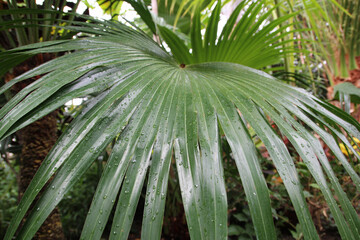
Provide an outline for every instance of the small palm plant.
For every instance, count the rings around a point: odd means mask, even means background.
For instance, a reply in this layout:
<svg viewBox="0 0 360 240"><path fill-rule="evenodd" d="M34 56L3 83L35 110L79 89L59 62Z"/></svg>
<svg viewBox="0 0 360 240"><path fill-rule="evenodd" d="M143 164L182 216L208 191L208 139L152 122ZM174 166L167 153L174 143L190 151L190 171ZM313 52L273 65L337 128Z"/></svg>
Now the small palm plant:
<svg viewBox="0 0 360 240"><path fill-rule="evenodd" d="M359 47L360 41L359 39L360 5L359 1L351 0L345 0L341 1L335 0L320 2L314 0L301 2L306 13L304 21L314 30L308 33L306 37L313 39L314 47L319 53L321 60L325 60L325 67L326 73L331 85L337 84L340 79L345 79L351 77L351 71L358 68L357 61L356 59L360 57L360 51ZM315 12L319 12L319 14L314 14Z"/></svg>
<svg viewBox="0 0 360 240"><path fill-rule="evenodd" d="M250 2L239 5L218 38L217 31L220 3L215 8L209 20L204 39L200 33L199 13L195 13L191 29L191 51L168 29L156 24L156 28L171 50L171 55L150 37L137 29L116 22L92 20L67 29L81 31L86 37L28 45L0 54L1 65L8 69L14 65L13 59L23 58L43 52L64 52L68 53L26 73L3 86L0 91L4 92L16 83L36 75L44 76L27 87L10 100L0 111L0 137L4 138L74 98L87 97L82 110L62 135L38 171L23 197L6 235L5 239L11 239L36 196L49 180L53 177L18 232L18 239L30 239L64 195L86 171L108 145L114 144L100 180L82 232L81 239L100 239L113 208L116 209L109 239L127 239L143 187L146 183L146 194L141 235L143 239L160 239L169 175L170 165L175 161L188 228L192 239L227 239L227 201L220 144L224 134L233 154L247 198L256 234L258 239L276 239L268 188L261 169L257 152L249 132L251 128L263 142L288 192L306 239L319 239L309 212L294 162L280 136L274 131L269 122L274 122L296 149L316 181L328 204L343 239L356 239L360 231L359 217L340 185L321 146L320 139L326 143L360 190L360 179L340 149L338 143L343 143L360 159L350 142L353 137L360 138L360 125L351 116L298 88L286 85L264 72L235 63L245 59L250 66L261 68L270 64L279 56L284 56L284 43L276 44L283 31L275 30L278 24L271 22L259 29L260 23L268 18L251 15L262 8L263 0L260 4ZM237 22L237 15L243 8L246 17ZM284 16L276 21L287 21Z"/></svg>

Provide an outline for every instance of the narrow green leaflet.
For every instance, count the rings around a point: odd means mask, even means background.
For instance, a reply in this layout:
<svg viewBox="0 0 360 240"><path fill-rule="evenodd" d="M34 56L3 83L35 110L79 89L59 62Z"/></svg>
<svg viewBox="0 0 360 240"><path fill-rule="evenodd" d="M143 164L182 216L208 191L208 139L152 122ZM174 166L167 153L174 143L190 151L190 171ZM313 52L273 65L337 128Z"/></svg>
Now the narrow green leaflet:
<svg viewBox="0 0 360 240"><path fill-rule="evenodd" d="M84 231L81 238L84 239L98 239L101 235L107 221L110 211L103 212L103 209L111 209L117 196L118 191L122 182L126 169L133 154L133 146L137 145L141 134L142 137L144 134L141 128L144 124L149 115L145 114L152 109L146 106L150 104L147 98L152 96L153 81L158 79L156 75L152 79L148 79L146 74L138 76L143 79L144 88L142 92L141 104L136 108L138 109L132 117L124 132L118 138L118 143L116 144L109 160L108 166L105 171L97 189L96 195L102 201L94 201L90 209L90 213L84 226ZM148 152L152 147L147 147ZM128 178L124 183L129 183ZM144 143L149 141L140 140ZM92 217L95 213L96 217ZM147 138L150 135L146 134ZM134 165L139 167L139 164Z"/></svg>
<svg viewBox="0 0 360 240"><path fill-rule="evenodd" d="M120 78L121 73L123 73L123 67L119 67L108 70L107 68L94 70L89 72L75 81L70 83L63 87L56 93L54 94L54 98L48 99L40 105L24 116L14 125L5 133L5 136L9 135L18 130L51 112L55 108L59 108L67 102L73 99L86 95L94 95L107 89L113 84L120 79L124 79L127 77L121 76ZM105 84L99 84L98 81L101 81ZM118 75L119 79L116 79Z"/></svg>
<svg viewBox="0 0 360 240"><path fill-rule="evenodd" d="M165 202L169 175L169 171L171 163L173 146L172 139L172 131L176 117L176 103L177 99L175 93L176 86L167 90L164 100L164 106L161 119L158 123L159 127L156 140L154 145L147 187L143 219L142 230L142 238L145 239L152 237L155 239L160 239L161 237L162 224L165 207ZM172 81L172 84L177 85L177 81ZM161 125L164 128L160 128Z"/></svg>
<svg viewBox="0 0 360 240"><path fill-rule="evenodd" d="M134 217L137 204L139 199L146 175L148 167L150 163L150 157L154 143L155 138L159 127L157 123L160 119L166 104L164 101L164 96L169 86L170 82L168 78L162 78L162 82L159 82L159 78L166 73L161 71L153 76L158 83L152 87L153 89L148 92L148 96L145 96L143 100L143 104L138 107L143 110L139 116L134 115L134 122L139 126L133 127L131 122L129 123L129 127L134 129L134 133L129 136L129 143L134 140L135 149L131 158L131 163L125 177L125 184L123 184L115 213L110 239L127 239L129 234L132 220ZM167 77L171 77L170 73ZM153 215L152 218L157 216Z"/></svg>
<svg viewBox="0 0 360 240"><path fill-rule="evenodd" d="M226 238L227 232L227 228L223 227L227 222L227 216L225 213L227 209L227 202L221 155L219 125L218 127L217 115L215 108L211 103L210 105L211 99L201 91L202 86L200 83L201 81L198 77L196 80L191 82L194 94L194 99L196 110L198 114L198 121L199 137L198 144L200 149L199 176L201 181L199 187L201 187L203 192L200 201L205 209L208 211L205 221L208 221L207 225L213 225L213 227L209 229L208 238L211 239L222 239Z"/></svg>
<svg viewBox="0 0 360 240"><path fill-rule="evenodd" d="M228 82L225 82L221 85L217 83L217 88L221 89L223 95L226 92L230 93L236 91L236 96L233 96L232 99L246 119L251 125L262 140L267 148L280 175L283 180L293 204L306 237L316 239L317 234L312 222L300 185L295 167L289 154L284 144L274 133L269 125L260 114L255 106L250 100L253 97L248 90L246 93L242 92L241 87L244 87L245 78L241 77L237 77L237 81L232 81L232 79L236 80L236 74L224 73L227 77ZM213 70L208 72L212 72L223 68L228 70L231 66L227 66L219 63L217 66L213 66ZM240 67L233 65L232 69L235 71L241 69ZM254 73L248 71L246 75L249 77ZM235 82L226 88L225 86L232 82ZM252 194L257 195L258 191L253 191ZM252 215L253 218L259 215ZM259 186L258 182L255 186ZM268 233L266 230L264 233Z"/></svg>
<svg viewBox="0 0 360 240"><path fill-rule="evenodd" d="M177 106L176 124L174 127L174 146L176 163L179 179L180 187L182 194L183 203L190 235L194 239L204 239L207 231L204 221L203 216L205 209L201 209L199 198L201 193L201 189L199 189L199 179L196 171L199 159L197 144L197 119L194 107L193 106L189 80L183 72L180 76L182 81L178 85L178 90L180 94L178 96L179 100Z"/></svg>
<svg viewBox="0 0 360 240"><path fill-rule="evenodd" d="M332 212L339 229L341 236L345 239L356 239L353 237L359 234L355 232L356 228L353 225L354 222L359 220L353 219L355 221L348 221L351 226L352 224L351 230L355 230L353 235L351 231L347 231L347 225L345 220L336 202L332 197L332 193L330 189L327 185L327 182L316 156L322 157L323 153L320 153L321 147L316 150L315 146L321 146L314 136L308 133L300 124L296 122L280 104L274 100L270 102L279 113L286 118L288 122L292 122L293 126L285 122L280 120L280 116L275 112L271 106L266 103L259 103L269 114L274 121L278 123L278 127L284 132L290 141L295 147L307 166L317 182L325 197L327 201ZM292 128L295 127L299 132L296 131ZM310 144L315 147L310 148ZM322 161L323 165L325 163Z"/></svg>
<svg viewBox="0 0 360 240"><path fill-rule="evenodd" d="M220 122L234 155L238 169L246 194L253 220L255 229L259 238L266 239L275 239L276 236L272 218L269 196L264 178L260 169L259 162L254 146L247 132L232 103L227 101L225 97L217 91L215 91L213 86L211 94L211 100L214 105Z"/></svg>
<svg viewBox="0 0 360 240"><path fill-rule="evenodd" d="M52 211L62 198L58 196L63 196L86 170L90 167L93 162L101 152L99 149L104 149L111 141L116 134L124 125L124 124L131 113L129 108L123 107L118 101L118 104L112 106L94 127L92 131L81 140L76 149L68 156L66 161L55 176L39 200L34 207L26 222L19 233L17 238L24 239L28 239L33 236L46 218ZM124 119L118 119L118 115L123 116Z"/></svg>

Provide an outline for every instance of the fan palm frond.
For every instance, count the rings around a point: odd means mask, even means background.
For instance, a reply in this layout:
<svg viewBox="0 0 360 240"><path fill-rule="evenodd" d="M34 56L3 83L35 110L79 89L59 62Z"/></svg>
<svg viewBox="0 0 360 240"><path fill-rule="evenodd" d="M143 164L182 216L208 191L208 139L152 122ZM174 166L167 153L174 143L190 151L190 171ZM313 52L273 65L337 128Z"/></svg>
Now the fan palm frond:
<svg viewBox="0 0 360 240"><path fill-rule="evenodd" d="M298 13L292 13L271 21L272 12L276 10L276 6L264 11L266 1L244 1L239 4L228 19L220 34L218 34L218 23L220 19L221 2L218 3L212 12L206 27L205 36L201 37L202 25L200 21L200 11L195 13L191 29L191 49L189 49L175 33L163 26L158 26L161 35L170 48L175 58L180 62L185 64L216 61L237 63L258 69L263 69L266 67L279 63L282 58L287 54L296 52L297 50L287 48L286 43L293 40L283 41L281 40L294 31L300 31L302 30L284 31L294 23L283 24Z"/></svg>
<svg viewBox="0 0 360 240"><path fill-rule="evenodd" d="M193 53L188 55L191 64L181 64L144 33L114 22L102 22L95 20L76 27L67 27L90 35L88 37L35 44L0 53L0 65L7 69L13 66L13 60L44 52L65 52L69 53L42 65L18 77L0 88L0 94L16 83L37 75L44 76L24 89L0 109L0 138L2 139L57 108L69 100L78 97L89 97L80 113L67 128L41 166L23 197L4 239L12 239L26 213L41 189L46 188L17 234L19 239L30 239L54 208L109 144L114 142L114 146L99 183L82 232L82 239L99 239L109 218L111 210L115 207L115 212L110 239L127 239L141 192L147 177L142 233L143 239L160 239L171 160L174 156L189 231L192 239L227 239L227 201L222 163L220 129L224 132L233 154L247 198L256 234L258 239L276 239L268 188L261 169L256 149L249 133L250 126L264 143L286 187L306 239L319 239L309 212L295 165L283 141L270 125L270 118L294 146L318 184L328 204L343 239L356 239L360 231L360 220L335 175L315 133L327 144L352 179L359 191L360 179L342 152L337 141L343 142L360 160L360 156L351 145L351 136L360 139L360 124L344 112L321 101L303 90L283 84L266 73L234 63L203 61L195 46L197 40L193 40ZM214 32L205 35L206 43L214 44ZM231 32L224 32L219 41L231 38ZM217 50L208 56L216 56L222 52ZM207 49L206 45L197 49Z"/></svg>

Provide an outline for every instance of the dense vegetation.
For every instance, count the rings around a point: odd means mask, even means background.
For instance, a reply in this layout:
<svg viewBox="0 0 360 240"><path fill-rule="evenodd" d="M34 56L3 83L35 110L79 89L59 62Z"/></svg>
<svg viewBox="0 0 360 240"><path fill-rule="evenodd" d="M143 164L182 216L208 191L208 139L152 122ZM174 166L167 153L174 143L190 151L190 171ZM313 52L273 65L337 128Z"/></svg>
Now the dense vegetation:
<svg viewBox="0 0 360 240"><path fill-rule="evenodd" d="M116 1L98 1L113 18L109 21L98 20L86 15L74 14L79 2L67 5L74 11L63 13L66 1L55 4L45 1L41 8L32 1L26 1L26 8L11 0L1 12L2 50L0 54L1 74L5 75L0 90L2 99L0 113L1 161L1 234L6 238L31 239L54 209L60 212L64 235L69 239L128 239L141 237L145 239L286 239L292 237L296 239L357 239L360 232L359 205L360 171L358 147L360 136L358 103L359 99L359 29L360 3L354 0L308 1L241 1L230 6L220 1L151 1L128 1L140 17L133 22L124 24L116 21L121 5ZM43 128L54 126L60 137L47 155L26 191L22 192L24 155L38 148L26 146L23 134L32 122ZM81 106L62 107L73 98L83 98ZM55 116L57 124L35 122L45 116ZM18 191L22 198L16 210ZM44 237L40 229L36 237Z"/></svg>

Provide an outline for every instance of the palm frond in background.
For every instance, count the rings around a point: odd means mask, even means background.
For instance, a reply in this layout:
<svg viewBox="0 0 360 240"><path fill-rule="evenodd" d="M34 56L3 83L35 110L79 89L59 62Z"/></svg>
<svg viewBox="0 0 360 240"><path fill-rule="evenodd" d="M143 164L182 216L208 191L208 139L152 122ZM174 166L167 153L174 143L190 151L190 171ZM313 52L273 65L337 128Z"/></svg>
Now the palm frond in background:
<svg viewBox="0 0 360 240"><path fill-rule="evenodd" d="M68 15L64 13L64 9L70 5L72 13L75 13L79 5L80 1L76 1L75 3L66 1L60 1L55 4L50 1L44 1L43 5L38 5L33 1L25 1L22 5L16 1L8 1L7 9L0 11L0 17L2 40L3 40L2 47L7 49L38 42L52 40L56 39L61 33L58 32L59 28L55 27L64 24L71 25L71 23L74 19L75 15L73 14ZM12 28L12 31L7 30Z"/></svg>
<svg viewBox="0 0 360 240"><path fill-rule="evenodd" d="M315 50L319 52L319 56L325 63L327 74L332 86L339 79L345 79L351 76L351 71L358 68L359 62L357 63L356 62L360 55L359 42L360 16L359 18L360 6L359 1L353 0L347 0L341 1L337 0L327 1L320 1L313 0L309 1L301 1L306 12L305 19L305 24L311 27L312 31L308 32L308 38L313 39Z"/></svg>
<svg viewBox="0 0 360 240"><path fill-rule="evenodd" d="M283 31L293 24L291 23L280 25L294 16L295 13L283 16L270 22L269 20L276 9L275 7L266 10L265 1L242 1L236 8L231 15L218 37L218 22L220 18L221 3L217 4L207 24L205 34L203 39L201 32L202 28L200 18L200 12L195 13L192 23L191 34L191 53L178 37L167 28L159 26L160 33L164 40L169 46L175 58L182 63L195 63L209 61L213 61L232 62L242 64L251 67L268 71L273 70L264 68L278 63L287 54L297 51L293 48L286 48L287 41L281 41L293 32ZM242 17L238 20L239 15Z"/></svg>

